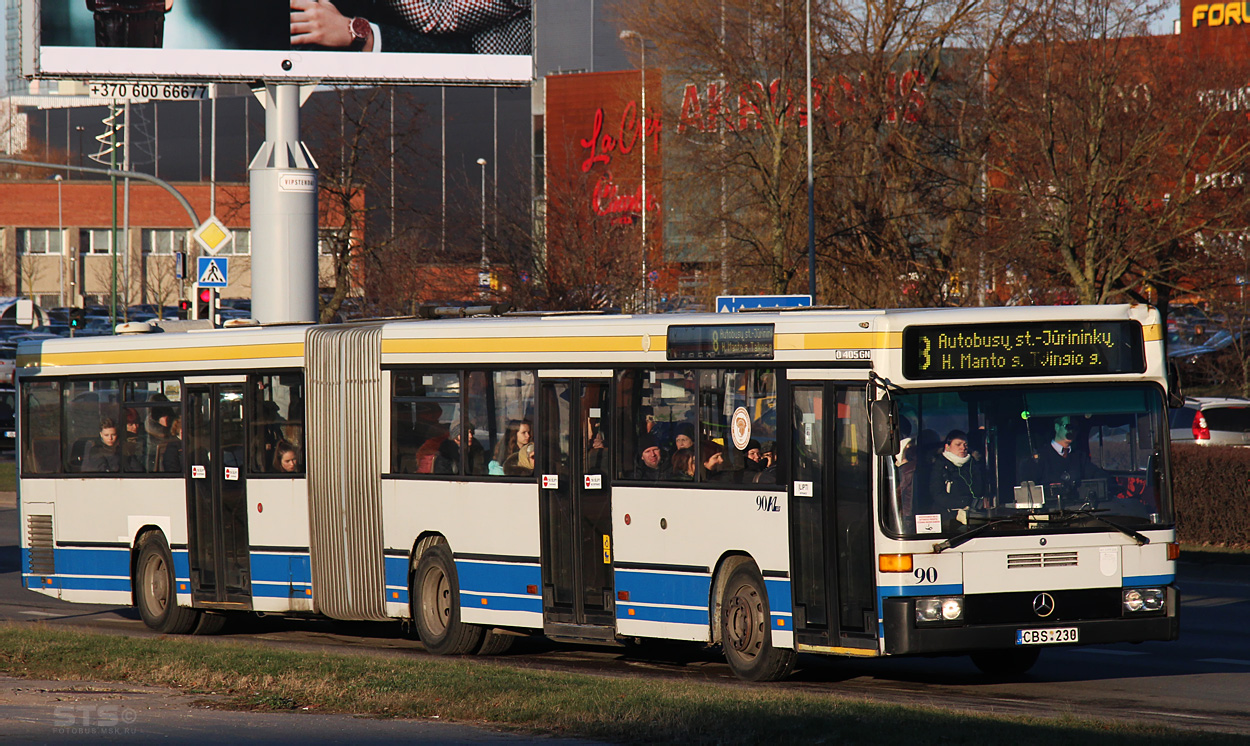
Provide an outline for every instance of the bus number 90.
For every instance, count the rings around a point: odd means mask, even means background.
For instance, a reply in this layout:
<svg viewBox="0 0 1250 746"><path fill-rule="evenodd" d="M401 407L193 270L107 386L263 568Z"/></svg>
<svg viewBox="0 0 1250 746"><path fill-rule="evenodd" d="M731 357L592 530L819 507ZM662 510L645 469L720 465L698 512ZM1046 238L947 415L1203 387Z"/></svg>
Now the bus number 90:
<svg viewBox="0 0 1250 746"><path fill-rule="evenodd" d="M938 578L938 572L935 567L919 568L914 569L913 574L918 583L936 583Z"/></svg>

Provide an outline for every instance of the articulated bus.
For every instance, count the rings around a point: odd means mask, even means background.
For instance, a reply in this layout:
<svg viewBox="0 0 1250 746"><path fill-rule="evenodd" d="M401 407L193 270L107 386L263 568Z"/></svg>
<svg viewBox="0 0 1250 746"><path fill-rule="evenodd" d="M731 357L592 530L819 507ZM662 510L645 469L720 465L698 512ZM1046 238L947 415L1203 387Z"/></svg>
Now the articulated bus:
<svg viewBox="0 0 1250 746"><path fill-rule="evenodd" d="M1046 647L1176 639L1178 632L1175 528L1168 469L1167 380L1160 318L1154 309L1138 306L777 312L634 316L535 314L153 333L24 343L19 350L19 484L23 583L29 590L75 602L135 605L147 626L166 633L212 633L232 614L318 615L341 620L408 620L434 654L498 654L524 633L609 646L660 638L720 647L735 674L753 681L784 677L801 653L842 656L965 655L996 676L1023 673Z"/></svg>

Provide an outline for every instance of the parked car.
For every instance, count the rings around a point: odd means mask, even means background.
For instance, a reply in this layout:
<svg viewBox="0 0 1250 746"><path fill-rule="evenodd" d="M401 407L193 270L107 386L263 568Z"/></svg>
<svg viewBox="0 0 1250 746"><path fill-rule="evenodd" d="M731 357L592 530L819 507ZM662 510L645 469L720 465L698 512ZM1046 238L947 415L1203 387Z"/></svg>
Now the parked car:
<svg viewBox="0 0 1250 746"><path fill-rule="evenodd" d="M1172 442L1218 445L1250 446L1250 399L1238 397L1195 397L1185 399L1184 406L1170 411L1170 434Z"/></svg>
<svg viewBox="0 0 1250 746"><path fill-rule="evenodd" d="M14 387L9 384L0 384L0 450L13 450L15 446L16 434L15 414L16 396Z"/></svg>

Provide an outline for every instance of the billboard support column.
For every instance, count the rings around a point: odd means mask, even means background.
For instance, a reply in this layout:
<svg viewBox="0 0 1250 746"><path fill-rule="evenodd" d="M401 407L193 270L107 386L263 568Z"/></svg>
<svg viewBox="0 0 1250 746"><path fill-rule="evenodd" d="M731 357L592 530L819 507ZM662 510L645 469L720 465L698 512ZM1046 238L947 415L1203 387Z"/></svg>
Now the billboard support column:
<svg viewBox="0 0 1250 746"><path fill-rule="evenodd" d="M266 84L255 92L265 109L266 139L250 165L252 317L261 323L314 322L318 321L318 237L317 164L300 140L299 109L302 102L299 84Z"/></svg>

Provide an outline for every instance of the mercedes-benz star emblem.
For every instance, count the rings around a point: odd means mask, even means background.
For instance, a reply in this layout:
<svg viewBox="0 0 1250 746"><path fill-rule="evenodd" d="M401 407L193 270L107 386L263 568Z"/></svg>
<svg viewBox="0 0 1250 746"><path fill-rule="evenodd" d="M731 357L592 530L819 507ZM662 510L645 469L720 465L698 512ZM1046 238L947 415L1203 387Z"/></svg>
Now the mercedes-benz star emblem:
<svg viewBox="0 0 1250 746"><path fill-rule="evenodd" d="M1044 618L1052 614L1055 608L1055 599L1048 593L1040 593L1033 599L1032 606L1034 611L1038 617Z"/></svg>

